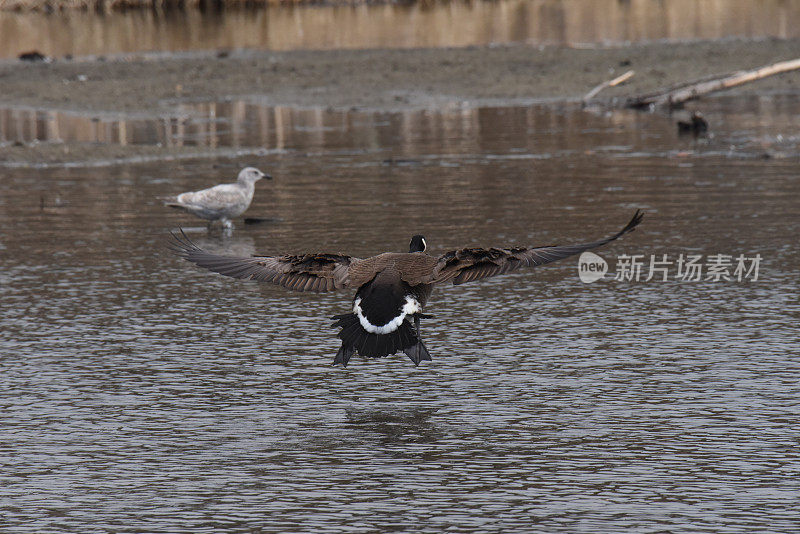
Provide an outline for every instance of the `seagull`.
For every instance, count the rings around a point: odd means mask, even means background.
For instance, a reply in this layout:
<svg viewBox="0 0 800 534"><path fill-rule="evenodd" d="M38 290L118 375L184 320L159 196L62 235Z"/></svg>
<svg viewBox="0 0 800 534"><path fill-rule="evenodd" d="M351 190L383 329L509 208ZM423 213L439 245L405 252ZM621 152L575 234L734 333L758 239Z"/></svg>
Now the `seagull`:
<svg viewBox="0 0 800 534"><path fill-rule="evenodd" d="M246 167L240 171L236 183L222 184L204 190L183 193L166 201L164 205L175 208L182 209L199 217L209 221L209 226L216 220L220 220L224 228L233 229L233 224L230 219L238 216L246 211L253 199L255 182L263 178L272 179L271 176L253 167Z"/></svg>
<svg viewBox="0 0 800 534"><path fill-rule="evenodd" d="M326 292L343 289L356 289L351 312L332 317L342 344L332 363L346 366L354 352L368 358L384 357L403 351L415 365L432 358L420 338L420 319L431 317L422 313L434 285L450 282L457 285L507 273L523 267L535 267L563 259L606 244L634 230L643 218L643 212L637 210L632 219L621 230L607 238L583 244L500 248L463 248L447 252L437 257L426 254L427 242L422 234L411 237L408 253L385 253L363 259L341 254L319 253L292 255L240 257L213 254L197 246L182 232L180 236L173 233L170 247L173 253L205 269L233 278L273 283L295 291Z"/></svg>

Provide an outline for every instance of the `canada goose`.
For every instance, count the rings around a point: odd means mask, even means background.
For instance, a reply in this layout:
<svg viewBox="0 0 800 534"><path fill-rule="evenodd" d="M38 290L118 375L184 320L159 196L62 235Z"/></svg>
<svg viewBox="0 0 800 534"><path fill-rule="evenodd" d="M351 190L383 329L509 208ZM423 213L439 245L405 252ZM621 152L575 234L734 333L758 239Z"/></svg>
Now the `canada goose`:
<svg viewBox="0 0 800 534"><path fill-rule="evenodd" d="M224 228L234 228L230 218L239 216L246 211L253 199L255 182L263 178L271 179L272 177L253 167L247 167L240 171L236 183L222 184L204 190L183 193L173 198L167 199L164 205L175 208L182 209L199 217L209 221L209 225L216 220L221 220Z"/></svg>
<svg viewBox="0 0 800 534"><path fill-rule="evenodd" d="M426 242L424 236L416 235L411 238L408 253L385 253L364 259L338 254L325 253L273 256L238 257L213 254L198 247L182 233L170 243L173 252L196 265L217 273L235 278L270 282L297 291L325 292L347 288L356 288L351 313L334 316L342 343L333 363L346 365L355 351L365 357L384 357L402 350L416 365L431 358L420 337L420 318L427 317L422 312L434 285L450 281L457 285L509 272L525 266L544 265L606 244L633 230L642 221L643 213L638 209L630 222L616 234L601 240L579 245L499 248L464 248L444 253L439 258L425 254Z"/></svg>
<svg viewBox="0 0 800 534"><path fill-rule="evenodd" d="M18 59L22 61L33 62L43 62L50 63L54 60L52 58L45 55L36 50L29 51L19 54Z"/></svg>
<svg viewBox="0 0 800 534"><path fill-rule="evenodd" d="M694 136L698 136L706 134L708 130L708 123L700 112L695 111L691 114L689 122L683 121L678 121L677 124L679 134L693 134Z"/></svg>

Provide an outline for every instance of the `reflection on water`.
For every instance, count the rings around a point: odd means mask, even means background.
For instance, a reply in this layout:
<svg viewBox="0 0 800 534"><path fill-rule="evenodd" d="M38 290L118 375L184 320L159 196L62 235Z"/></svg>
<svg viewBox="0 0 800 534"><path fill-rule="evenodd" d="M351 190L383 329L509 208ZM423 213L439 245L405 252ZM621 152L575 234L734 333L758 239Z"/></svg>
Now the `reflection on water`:
<svg viewBox="0 0 800 534"><path fill-rule="evenodd" d="M799 233L797 158L729 158L730 141L791 139L785 147L797 153L797 125L798 101L787 98L744 100L709 99L704 110L715 136L706 141L678 139L673 119L647 114L597 115L573 108L495 108L437 114L331 114L292 110L285 125L284 151L243 160L167 162L85 169L0 169L0 482L2 526L13 532L409 531L554 532L761 531L796 530L798 418L800 414L796 237ZM197 224L191 216L164 208L156 197L228 180L246 162L271 171L276 180L259 187L248 214L274 217L282 222L238 226L232 234L193 234L206 247L238 254L327 250L361 255L404 248L411 233L424 233L434 254L463 245L569 242L602 236L626 222L635 206L648 211L640 230L597 252L610 260L621 254L762 254L759 282L579 282L574 261L434 291L422 331L434 359L416 368L402 356L373 361L355 358L346 370L329 365L339 345L328 318L347 309L351 293L308 295L224 278L198 269L166 253L167 229ZM245 126L241 143L259 139L256 126Z"/></svg>
<svg viewBox="0 0 800 534"><path fill-rule="evenodd" d="M787 38L800 36L800 0L734 0L723 2L712 0L673 0L669 2L602 0L502 0L498 2L448 2L343 6L274 6L260 10L225 10L220 12L136 10L127 12L96 13L79 11L56 14L0 12L0 57L13 57L34 49L53 56L126 53L158 50L171 51L247 48L279 50L302 49L429 47L482 45L496 43L517 43L565 45L608 44L666 39L671 40L768 37Z"/></svg>
<svg viewBox="0 0 800 534"><path fill-rule="evenodd" d="M409 442L424 443L434 443L443 436L430 419L440 408L409 408L407 404L391 404L377 409L371 408L348 407L346 411L347 421L351 427L374 433L379 436L378 441L384 446L391 443L397 443L401 444Z"/></svg>
<svg viewBox="0 0 800 534"><path fill-rule="evenodd" d="M433 143L448 152L471 153L482 158L537 158L569 155L577 151L605 151L626 158L638 153L630 147L646 143L646 154L684 150L688 140L678 138L676 123L682 116L651 116L632 111L581 111L577 105L506 108L477 108L455 105L434 110L414 110L402 112L340 111L321 108L303 109L268 105L251 100L234 101L175 105L174 115L153 119L130 118L114 115L84 115L67 112L33 110L25 108L0 108L0 147L23 143L87 143L109 145L155 145L167 147L189 147L310 151L348 149L356 143L360 150L384 150L387 145L393 144L392 154L381 162L385 165L410 166L425 164L425 159L404 157L424 153L428 144ZM716 98L705 101L702 106L711 123L711 138L687 145L706 154L724 153L791 157L796 155L800 136L795 127L799 99L793 96L777 96L769 98ZM647 141L650 126L670 133L658 140ZM503 123L508 134L499 139L492 125ZM608 143L598 147L593 137L600 132L605 133Z"/></svg>

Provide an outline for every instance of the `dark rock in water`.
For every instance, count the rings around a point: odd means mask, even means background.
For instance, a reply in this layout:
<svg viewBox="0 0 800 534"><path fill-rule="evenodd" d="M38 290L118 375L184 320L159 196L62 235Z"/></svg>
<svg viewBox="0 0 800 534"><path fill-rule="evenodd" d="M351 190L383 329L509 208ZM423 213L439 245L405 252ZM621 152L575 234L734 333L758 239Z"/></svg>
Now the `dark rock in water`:
<svg viewBox="0 0 800 534"><path fill-rule="evenodd" d="M698 136L706 134L708 130L708 124L700 112L695 111L692 114L689 122L683 121L678 121L677 124L679 134L685 135L686 134L691 134L695 136Z"/></svg>
<svg viewBox="0 0 800 534"><path fill-rule="evenodd" d="M22 61L37 62L39 61L44 62L50 61L51 59L37 51L28 51L30 52L21 53L17 58Z"/></svg>
<svg viewBox="0 0 800 534"><path fill-rule="evenodd" d="M217 52L216 56L219 60L220 59L228 58L230 54L230 51L226 50L221 50Z"/></svg>

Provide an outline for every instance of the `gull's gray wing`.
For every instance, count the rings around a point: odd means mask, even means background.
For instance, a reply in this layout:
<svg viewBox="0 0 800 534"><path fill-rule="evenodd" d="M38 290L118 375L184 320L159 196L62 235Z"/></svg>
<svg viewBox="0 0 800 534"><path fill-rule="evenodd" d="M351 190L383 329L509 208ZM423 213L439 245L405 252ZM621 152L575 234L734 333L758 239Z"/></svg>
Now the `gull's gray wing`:
<svg viewBox="0 0 800 534"><path fill-rule="evenodd" d="M188 192L178 195L176 203L189 207L201 208L214 211L227 210L240 205L247 203L248 200L245 191L237 184L222 184L210 188L194 192Z"/></svg>
<svg viewBox="0 0 800 534"><path fill-rule="evenodd" d="M234 278L269 282L297 291L329 292L347 287L349 266L360 260L349 256L322 253L316 254L241 257L220 255L208 252L196 245L181 231L181 235L172 234L173 239L170 243L170 248L173 253L205 269Z"/></svg>
<svg viewBox="0 0 800 534"><path fill-rule="evenodd" d="M584 244L560 246L516 247L506 249L496 248L465 248L448 252L439 257L433 272L432 282L440 283L452 280L454 285L461 284L506 273L524 267L532 267L542 265L575 255L610 242L633 230L642 220L644 213L638 210L630 221L622 230L607 238Z"/></svg>

